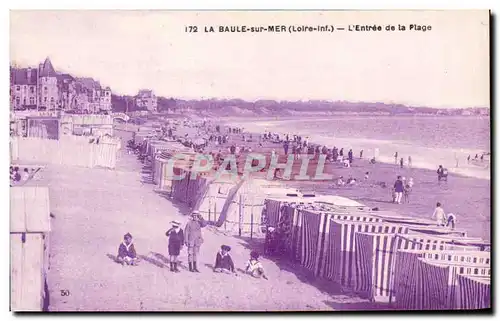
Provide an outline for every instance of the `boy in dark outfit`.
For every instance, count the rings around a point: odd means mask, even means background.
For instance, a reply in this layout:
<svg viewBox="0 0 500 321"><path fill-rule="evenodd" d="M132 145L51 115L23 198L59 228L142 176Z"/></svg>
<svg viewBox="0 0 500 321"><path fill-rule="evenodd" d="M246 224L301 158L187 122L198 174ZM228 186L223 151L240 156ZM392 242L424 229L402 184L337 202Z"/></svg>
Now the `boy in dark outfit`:
<svg viewBox="0 0 500 321"><path fill-rule="evenodd" d="M138 262L138 260L133 242L132 241L132 234L128 233L124 235L124 240L120 245L118 251L117 261L122 264L125 265L136 265Z"/></svg>
<svg viewBox="0 0 500 321"><path fill-rule="evenodd" d="M170 271L175 272L180 272L177 267L178 262L177 261L178 256L182 247L184 243L184 235L183 231L180 227L180 223L176 221L171 221L172 227L165 234L169 237L168 242L168 253L170 257Z"/></svg>
<svg viewBox="0 0 500 321"><path fill-rule="evenodd" d="M225 273L229 274L231 273L235 273L234 266L234 264L230 255L229 256L229 251L231 250L230 246L224 245L221 246L221 251L217 253L214 268L214 272L221 273Z"/></svg>

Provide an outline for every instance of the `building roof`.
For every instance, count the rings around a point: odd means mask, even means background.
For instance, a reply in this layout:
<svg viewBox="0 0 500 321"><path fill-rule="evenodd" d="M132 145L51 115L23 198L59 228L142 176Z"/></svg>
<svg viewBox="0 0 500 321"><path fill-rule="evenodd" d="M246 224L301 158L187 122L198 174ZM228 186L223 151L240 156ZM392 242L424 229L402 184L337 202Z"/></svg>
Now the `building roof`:
<svg viewBox="0 0 500 321"><path fill-rule="evenodd" d="M20 85L36 85L37 83L37 71L36 69L26 68L11 68L10 72L11 80L11 84ZM28 69L30 71L28 74ZM28 76L30 73L29 77Z"/></svg>
<svg viewBox="0 0 500 321"><path fill-rule="evenodd" d="M152 90L142 89L141 91L140 89L136 97L139 98L145 97L145 98L154 96L154 94Z"/></svg>
<svg viewBox="0 0 500 321"><path fill-rule="evenodd" d="M88 89L101 89L101 87L100 83L92 78L88 77L83 77L81 78L77 78L77 81L82 84L82 85Z"/></svg>
<svg viewBox="0 0 500 321"><path fill-rule="evenodd" d="M56 77L57 75L56 71L55 71L49 58L47 57L43 64L41 65L40 72L40 76L43 77Z"/></svg>

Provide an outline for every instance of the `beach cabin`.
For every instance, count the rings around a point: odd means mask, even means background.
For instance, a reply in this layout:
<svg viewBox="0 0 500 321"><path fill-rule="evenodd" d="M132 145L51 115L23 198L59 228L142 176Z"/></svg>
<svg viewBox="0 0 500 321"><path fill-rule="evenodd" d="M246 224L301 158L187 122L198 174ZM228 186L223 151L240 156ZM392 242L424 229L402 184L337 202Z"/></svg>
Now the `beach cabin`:
<svg viewBox="0 0 500 321"><path fill-rule="evenodd" d="M49 191L47 187L31 186L9 188L11 192L10 203L11 212L10 221L10 261L11 293L10 310L15 312L28 311L41 311L47 309L48 290L47 285L47 274L49 267L49 243L50 221Z"/></svg>
<svg viewBox="0 0 500 321"><path fill-rule="evenodd" d="M457 305L456 295L459 275L465 275L488 278L491 276L490 253L482 251L436 251L414 250L401 250L397 252L394 273L394 280L395 308L405 310L427 309L431 310L454 309L465 309L465 306ZM473 295L469 300L476 300Z"/></svg>

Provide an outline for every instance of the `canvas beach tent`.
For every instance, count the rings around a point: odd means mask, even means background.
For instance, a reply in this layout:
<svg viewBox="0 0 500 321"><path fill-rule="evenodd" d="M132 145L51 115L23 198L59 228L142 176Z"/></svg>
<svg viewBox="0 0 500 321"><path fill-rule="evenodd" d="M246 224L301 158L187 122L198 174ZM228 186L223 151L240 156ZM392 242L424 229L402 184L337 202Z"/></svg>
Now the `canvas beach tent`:
<svg viewBox="0 0 500 321"><path fill-rule="evenodd" d="M424 234L386 234L357 232L355 236L356 240L355 263L355 267L354 288L355 292L373 301L382 302L391 302L393 291L394 263L397 250L408 249L428 250L433 256L440 255L444 261L445 257L440 253L446 253L446 255L451 255L452 251L478 251L479 247L467 246L459 246L452 244L453 238L440 237Z"/></svg>
<svg viewBox="0 0 500 321"><path fill-rule="evenodd" d="M47 187L32 186L10 187L11 194L10 201L11 214L10 231L10 271L11 285L10 308L14 312L27 311L41 311L45 308L44 304L48 292L46 283L49 264L49 245L50 219L49 192Z"/></svg>
<svg viewBox="0 0 500 321"><path fill-rule="evenodd" d="M442 275L440 278L442 284L440 285L441 289L446 288L446 301L441 302L441 309L449 309L454 307L457 280L457 275L472 275L486 277L491 276L489 252L481 251L472 252L466 251L438 251L416 250L398 250L396 257L396 261L394 271L394 284L395 306L398 309L409 310L430 309L429 304L421 295L430 289L424 289L424 283L429 282L436 282L436 275L441 269ZM425 274L422 269L423 265L418 263L421 258L434 264L436 268L427 267Z"/></svg>

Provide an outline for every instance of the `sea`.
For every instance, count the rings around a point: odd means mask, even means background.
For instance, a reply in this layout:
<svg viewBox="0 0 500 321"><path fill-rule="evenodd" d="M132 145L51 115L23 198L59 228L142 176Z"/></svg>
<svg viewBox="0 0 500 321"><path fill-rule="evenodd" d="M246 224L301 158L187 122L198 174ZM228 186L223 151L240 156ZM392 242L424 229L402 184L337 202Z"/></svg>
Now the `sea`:
<svg viewBox="0 0 500 321"><path fill-rule="evenodd" d="M376 157L377 161L389 163L395 163L394 154L398 152L398 159L403 158L406 166L410 155L413 167L436 170L440 164L450 172L466 176L490 180L491 173L490 156L485 156L483 161L474 161L476 154L480 157L484 153L490 153L490 116L330 116L321 118L243 118L231 119L227 122L234 126L242 127L245 131L256 132L269 132L292 135L297 134L311 142L326 145L329 149L335 146L346 150L353 149L354 154L357 158L361 149L365 158ZM472 162L466 161L470 154Z"/></svg>

